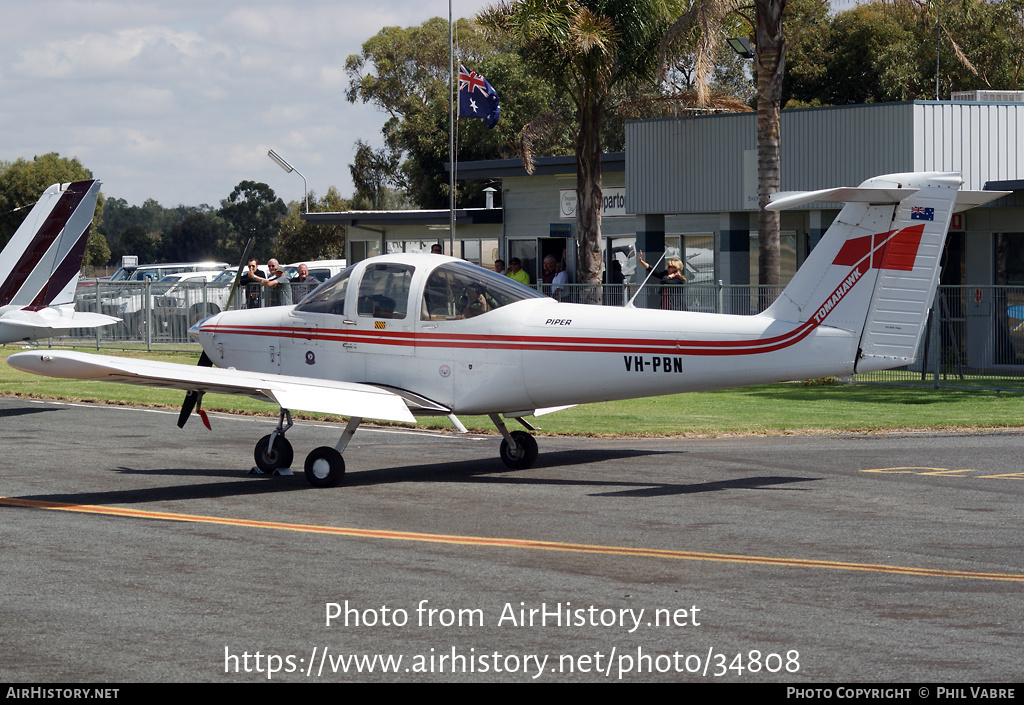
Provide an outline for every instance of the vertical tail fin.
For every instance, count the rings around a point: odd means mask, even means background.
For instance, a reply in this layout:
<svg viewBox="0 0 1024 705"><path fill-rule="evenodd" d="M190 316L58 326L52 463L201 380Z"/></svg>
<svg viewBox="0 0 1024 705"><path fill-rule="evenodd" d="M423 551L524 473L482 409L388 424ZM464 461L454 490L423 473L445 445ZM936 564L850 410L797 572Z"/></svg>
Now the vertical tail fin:
<svg viewBox="0 0 1024 705"><path fill-rule="evenodd" d="M55 184L47 188L0 254L0 306L12 305L31 310L73 303L75 290L83 259L100 187L100 181L90 180L64 184Z"/></svg>
<svg viewBox="0 0 1024 705"><path fill-rule="evenodd" d="M912 364L936 290L945 238L953 212L998 198L1006 192L958 192L962 179L958 173L908 173L874 177L857 188L841 188L794 195L783 195L768 207L777 210L813 202L847 201L842 211L777 301L761 315L784 320L840 328L861 337L856 363L857 373Z"/></svg>

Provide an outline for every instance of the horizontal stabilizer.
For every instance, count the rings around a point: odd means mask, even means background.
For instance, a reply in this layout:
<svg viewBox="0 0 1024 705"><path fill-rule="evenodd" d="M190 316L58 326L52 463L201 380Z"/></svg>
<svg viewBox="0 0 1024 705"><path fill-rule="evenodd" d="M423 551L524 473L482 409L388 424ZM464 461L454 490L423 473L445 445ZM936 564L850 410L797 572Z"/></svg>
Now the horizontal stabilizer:
<svg viewBox="0 0 1024 705"><path fill-rule="evenodd" d="M816 202L866 203L873 205L898 204L919 190L914 188L865 188L841 187L837 188L805 192L781 192L774 194L766 210L778 211L785 210ZM1012 193L1011 191L968 191L962 190L958 193L953 213L962 212Z"/></svg>
<svg viewBox="0 0 1024 705"><path fill-rule="evenodd" d="M778 211L785 210L815 202L869 203L874 205L891 204L898 203L918 191L914 188L865 188L841 187L836 188L805 192L780 192L773 195L770 203L766 206L767 210Z"/></svg>
<svg viewBox="0 0 1024 705"><path fill-rule="evenodd" d="M971 191L959 190L953 210L954 213L959 213L984 204L1013 193L1012 191Z"/></svg>

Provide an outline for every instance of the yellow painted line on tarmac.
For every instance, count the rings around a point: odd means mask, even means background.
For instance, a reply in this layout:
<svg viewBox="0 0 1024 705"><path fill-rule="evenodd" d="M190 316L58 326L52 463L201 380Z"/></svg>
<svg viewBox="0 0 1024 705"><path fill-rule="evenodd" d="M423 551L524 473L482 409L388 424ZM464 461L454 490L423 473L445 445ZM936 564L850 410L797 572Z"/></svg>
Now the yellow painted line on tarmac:
<svg viewBox="0 0 1024 705"><path fill-rule="evenodd" d="M746 555L584 544L518 539L437 534L288 523L186 514L0 497L0 505L124 517L221 525L331 535L446 544L497 547L686 560L857 571L927 577L1024 582L1024 574L991 573L924 568L905 566Z"/></svg>

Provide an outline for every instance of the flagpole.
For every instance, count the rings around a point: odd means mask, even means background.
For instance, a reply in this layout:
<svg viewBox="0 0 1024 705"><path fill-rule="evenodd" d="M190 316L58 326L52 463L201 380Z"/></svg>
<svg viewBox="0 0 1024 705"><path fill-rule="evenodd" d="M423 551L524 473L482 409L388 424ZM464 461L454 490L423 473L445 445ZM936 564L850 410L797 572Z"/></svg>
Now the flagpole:
<svg viewBox="0 0 1024 705"><path fill-rule="evenodd" d="M455 158L454 135L455 110L454 91L455 82L454 77L454 41L452 0L449 0L449 45L450 51L449 56L450 60L449 71L449 130L450 194L450 255L455 256L454 242L455 224Z"/></svg>

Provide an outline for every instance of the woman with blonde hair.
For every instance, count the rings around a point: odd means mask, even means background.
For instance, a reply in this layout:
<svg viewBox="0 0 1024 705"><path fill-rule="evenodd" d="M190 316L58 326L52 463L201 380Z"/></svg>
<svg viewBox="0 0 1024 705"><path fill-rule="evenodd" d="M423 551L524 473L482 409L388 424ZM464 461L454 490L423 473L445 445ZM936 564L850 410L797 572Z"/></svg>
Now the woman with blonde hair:
<svg viewBox="0 0 1024 705"><path fill-rule="evenodd" d="M662 283L661 293L664 309L686 310L680 291L676 293L679 295L670 296L671 287L686 284L686 278L683 272L683 262L678 258L673 257L666 260L666 270L655 270L652 275ZM652 267L644 260L642 251L638 251L638 261L647 271ZM678 302L678 306L670 305Z"/></svg>

